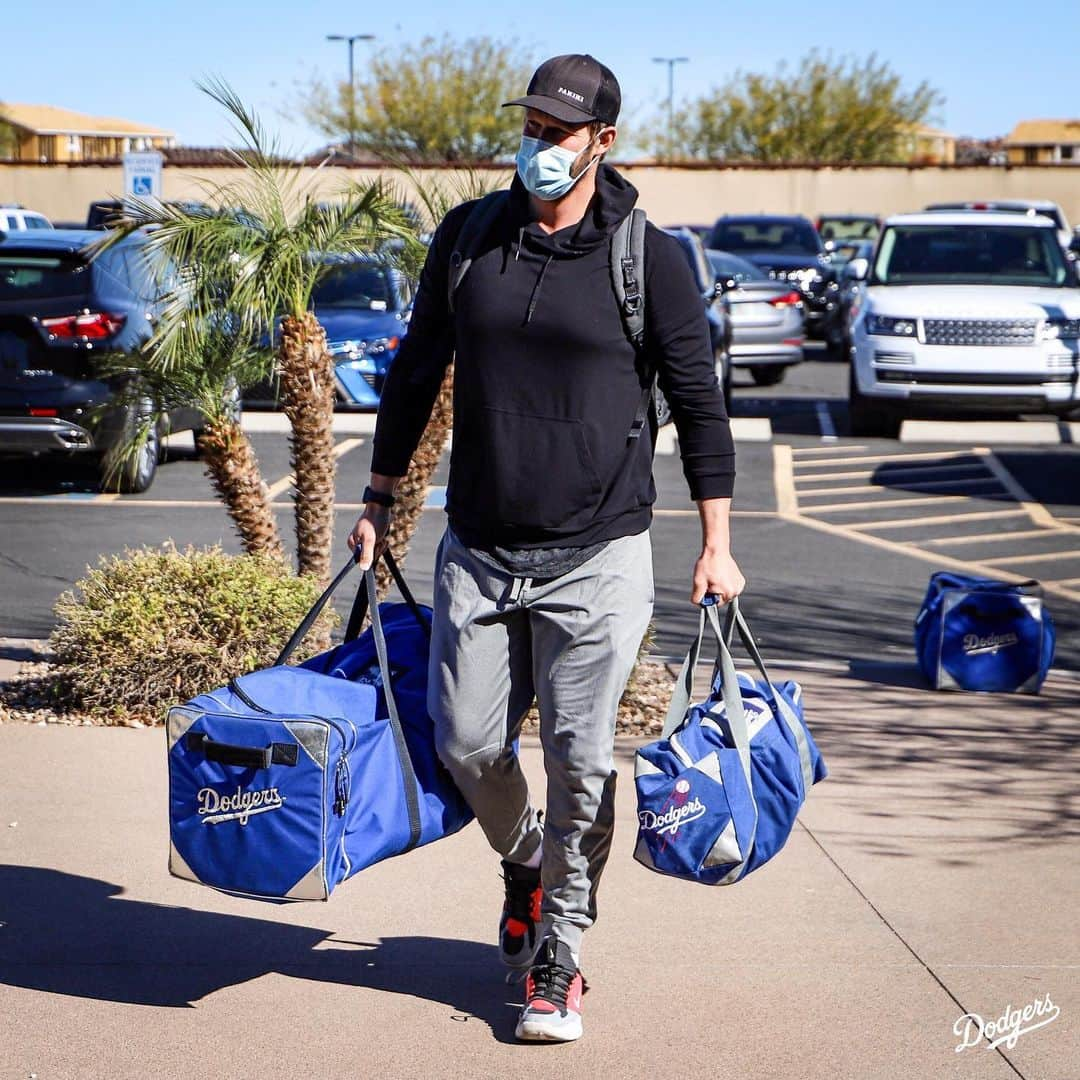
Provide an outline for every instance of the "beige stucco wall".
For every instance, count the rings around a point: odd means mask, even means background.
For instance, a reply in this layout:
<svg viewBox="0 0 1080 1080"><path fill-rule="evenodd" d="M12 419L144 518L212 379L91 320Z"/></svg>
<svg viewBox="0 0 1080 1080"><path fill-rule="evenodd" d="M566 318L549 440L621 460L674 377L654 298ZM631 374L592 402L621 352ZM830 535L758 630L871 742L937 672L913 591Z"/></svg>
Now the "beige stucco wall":
<svg viewBox="0 0 1080 1080"><path fill-rule="evenodd" d="M1080 222L1080 168L900 168L685 169L627 165L619 167L641 192L641 204L658 225L708 223L724 212L784 212L814 215L824 212L876 212L885 214L921 208L929 202L964 199L1043 198L1059 202L1072 222ZM120 166L31 166L0 162L0 202L20 202L60 221L84 221L89 202L116 195L123 186ZM171 166L165 170L163 181L165 198L204 198L204 182L219 184L238 178L239 170L227 168L186 169ZM363 181L376 175L375 170L329 168L304 170L319 198L333 198L350 180Z"/></svg>

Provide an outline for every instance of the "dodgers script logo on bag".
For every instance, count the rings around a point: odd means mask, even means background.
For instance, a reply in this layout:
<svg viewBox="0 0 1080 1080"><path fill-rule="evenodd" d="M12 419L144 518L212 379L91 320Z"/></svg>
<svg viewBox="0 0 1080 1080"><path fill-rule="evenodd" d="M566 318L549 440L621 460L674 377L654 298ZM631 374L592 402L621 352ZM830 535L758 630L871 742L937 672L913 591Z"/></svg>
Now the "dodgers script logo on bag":
<svg viewBox="0 0 1080 1080"><path fill-rule="evenodd" d="M203 824L215 824L236 820L242 826L247 825L250 816L281 809L285 801L277 787L247 791L238 786L234 794L223 794L210 787L200 789L197 796L199 814Z"/></svg>
<svg viewBox="0 0 1080 1080"><path fill-rule="evenodd" d="M995 654L1001 649L1018 644L1019 636L1015 633L995 634L980 638L977 634L966 634L963 639L963 650L968 655L977 655L989 653Z"/></svg>
<svg viewBox="0 0 1080 1080"><path fill-rule="evenodd" d="M672 797L658 813L648 810L640 811L638 815L641 828L673 840L680 827L704 816L707 808L696 795L688 802L691 784L683 778L675 783Z"/></svg>

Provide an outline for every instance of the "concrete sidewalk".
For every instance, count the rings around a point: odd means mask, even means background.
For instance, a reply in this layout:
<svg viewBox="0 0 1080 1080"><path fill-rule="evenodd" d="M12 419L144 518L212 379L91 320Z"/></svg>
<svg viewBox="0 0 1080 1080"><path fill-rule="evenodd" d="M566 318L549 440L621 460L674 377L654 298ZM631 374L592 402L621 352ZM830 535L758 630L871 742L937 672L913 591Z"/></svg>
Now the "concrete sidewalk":
<svg viewBox="0 0 1080 1080"><path fill-rule="evenodd" d="M653 875L631 859L635 822L631 742L619 743L620 784L615 848L600 895L600 919L584 943L586 1037L568 1046L522 1046L512 1040L521 987L504 984L492 940L502 895L497 863L475 824L455 837L370 869L339 888L328 904L273 905L231 898L168 877L164 735L159 731L0 725L0 1079L301 1078L707 1077L711 1080L929 1080L946 1077L1076 1080L1080 1075L1079 806L1080 685L1054 677L1039 698L937 694L914 687L905 667L856 665L851 674L791 671L804 685L809 718L832 774L813 791L787 847L772 863L732 888L710 889ZM982 1045L958 1053L954 1026L965 1011L992 1020L1048 995L1059 1012L1052 1022L994 1050ZM543 792L540 749L527 740L522 755L537 792Z"/></svg>

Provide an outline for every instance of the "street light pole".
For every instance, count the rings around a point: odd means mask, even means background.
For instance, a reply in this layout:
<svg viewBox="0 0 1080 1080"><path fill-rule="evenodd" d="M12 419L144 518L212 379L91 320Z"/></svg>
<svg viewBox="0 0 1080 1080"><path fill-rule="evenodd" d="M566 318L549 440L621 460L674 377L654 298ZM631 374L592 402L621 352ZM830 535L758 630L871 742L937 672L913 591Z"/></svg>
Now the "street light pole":
<svg viewBox="0 0 1080 1080"><path fill-rule="evenodd" d="M357 41L375 41L375 34L339 35L326 35L328 41L343 41L347 43L348 49L348 77L349 95L348 106L349 128L348 146L350 159L355 156L355 134L356 130L354 64L354 46Z"/></svg>
<svg viewBox="0 0 1080 1080"><path fill-rule="evenodd" d="M676 64L690 61L688 57L653 57L654 62L668 65L668 119L667 142L668 151L667 155L669 164L673 157L674 138L673 133L673 109L674 87L674 69Z"/></svg>

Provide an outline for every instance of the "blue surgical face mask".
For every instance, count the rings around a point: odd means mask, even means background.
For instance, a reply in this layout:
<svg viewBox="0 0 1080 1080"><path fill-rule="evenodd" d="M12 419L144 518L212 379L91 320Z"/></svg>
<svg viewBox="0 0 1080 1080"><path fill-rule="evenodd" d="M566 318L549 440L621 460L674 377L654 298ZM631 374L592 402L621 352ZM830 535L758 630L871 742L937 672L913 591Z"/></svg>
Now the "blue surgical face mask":
<svg viewBox="0 0 1080 1080"><path fill-rule="evenodd" d="M571 176L571 169L581 152L568 150L523 134L516 162L517 172L527 190L541 200L552 201L565 195L599 158L594 158L577 177Z"/></svg>

